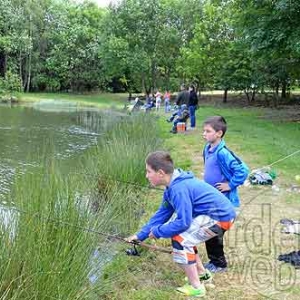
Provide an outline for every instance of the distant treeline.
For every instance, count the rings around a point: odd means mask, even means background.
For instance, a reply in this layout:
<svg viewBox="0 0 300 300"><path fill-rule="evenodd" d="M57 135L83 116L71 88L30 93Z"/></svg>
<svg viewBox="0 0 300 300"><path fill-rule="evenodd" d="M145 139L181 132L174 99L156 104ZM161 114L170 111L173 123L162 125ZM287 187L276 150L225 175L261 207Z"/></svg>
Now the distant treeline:
<svg viewBox="0 0 300 300"><path fill-rule="evenodd" d="M17 90L30 91L69 91L76 92L101 90L117 92L145 92L160 89L178 90L180 83L194 83L198 89L223 89L225 99L228 90L242 90L247 95L249 102L254 101L256 93L267 91L280 99L288 99L290 90L299 86L300 70L300 2L287 0L269 1L236 0L220 1L202 0L124 0L107 8L101 8L89 1L79 4L69 0L0 0L0 92Z"/></svg>

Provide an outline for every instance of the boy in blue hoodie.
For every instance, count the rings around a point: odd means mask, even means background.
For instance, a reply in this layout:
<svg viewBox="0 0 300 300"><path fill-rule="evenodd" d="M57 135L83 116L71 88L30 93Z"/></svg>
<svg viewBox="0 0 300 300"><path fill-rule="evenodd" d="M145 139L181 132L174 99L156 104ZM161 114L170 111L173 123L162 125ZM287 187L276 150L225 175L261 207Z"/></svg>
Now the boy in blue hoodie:
<svg viewBox="0 0 300 300"><path fill-rule="evenodd" d="M205 295L205 288L202 281L206 280L210 276L203 266L197 251L196 245L209 239L218 236L231 227L236 214L234 208L228 199L224 195L208 184L198 179L190 172L185 172L179 169L174 169L173 161L168 152L161 151L156 151L148 155L146 159L146 177L153 186L164 186L165 188L161 205L156 212L137 234L132 235L126 239L129 242L136 240L142 241L148 238L171 238L173 249L173 260L180 265L185 272L190 284L177 288L177 291L187 296L201 297Z"/></svg>
<svg viewBox="0 0 300 300"><path fill-rule="evenodd" d="M238 186L243 184L246 179L247 179L249 171L247 166L231 151L227 148L223 139L227 129L227 125L225 119L221 116L213 116L206 119L203 126L203 137L207 142L203 151L204 165L204 181L214 187L226 196L237 210L240 205L240 202L237 190ZM205 243L208 257L210 261L204 266L209 270L214 273L227 271L227 262L224 254L223 239L224 231L220 235L211 239Z"/></svg>

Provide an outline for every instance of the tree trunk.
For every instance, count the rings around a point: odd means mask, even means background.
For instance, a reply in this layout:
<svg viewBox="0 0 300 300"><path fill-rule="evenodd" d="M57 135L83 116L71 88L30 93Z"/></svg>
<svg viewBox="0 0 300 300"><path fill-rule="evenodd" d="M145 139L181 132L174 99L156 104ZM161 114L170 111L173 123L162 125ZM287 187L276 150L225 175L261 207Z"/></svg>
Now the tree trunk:
<svg viewBox="0 0 300 300"><path fill-rule="evenodd" d="M31 49L29 53L28 64L27 78L26 83L26 92L29 92L30 90L31 74L31 58L32 56L31 51L32 53Z"/></svg>
<svg viewBox="0 0 300 300"><path fill-rule="evenodd" d="M146 93L147 93L147 90L145 82L145 74L143 73L141 77L142 91Z"/></svg>
<svg viewBox="0 0 300 300"><path fill-rule="evenodd" d="M151 66L151 71L152 87L155 89L157 89L156 82L156 74L155 65L155 61L153 58Z"/></svg>
<svg viewBox="0 0 300 300"><path fill-rule="evenodd" d="M287 82L286 87L286 95L287 99L290 99L291 95L291 87L290 82L291 81Z"/></svg>
<svg viewBox="0 0 300 300"><path fill-rule="evenodd" d="M270 95L268 93L264 93L264 99L266 107L269 107L270 105Z"/></svg>
<svg viewBox="0 0 300 300"><path fill-rule="evenodd" d="M286 81L284 80L282 84L282 89L281 98L284 99L286 98L286 89L287 85L286 87Z"/></svg>
<svg viewBox="0 0 300 300"><path fill-rule="evenodd" d="M255 98L256 92L257 91L253 90L251 100L252 103L255 102Z"/></svg>
<svg viewBox="0 0 300 300"><path fill-rule="evenodd" d="M249 92L246 90L244 90L245 95L246 94L248 106L249 105L251 104L250 99Z"/></svg>
<svg viewBox="0 0 300 300"><path fill-rule="evenodd" d="M0 52L0 77L5 77L7 66L7 56L5 52L3 51L4 52Z"/></svg>
<svg viewBox="0 0 300 300"><path fill-rule="evenodd" d="M170 68L166 68L166 90L168 90L169 92L170 88L170 72L171 74Z"/></svg>
<svg viewBox="0 0 300 300"><path fill-rule="evenodd" d="M22 71L22 53L20 49L19 56L19 76L21 83L21 87L24 88L23 84Z"/></svg>
<svg viewBox="0 0 300 300"><path fill-rule="evenodd" d="M275 93L274 97L273 98L273 104L275 108L277 108L279 103L279 97L278 93Z"/></svg>
<svg viewBox="0 0 300 300"><path fill-rule="evenodd" d="M223 99L223 103L227 103L228 90L226 87L224 90Z"/></svg>
<svg viewBox="0 0 300 300"><path fill-rule="evenodd" d="M279 84L277 80L275 87L275 92L278 97L279 91Z"/></svg>
<svg viewBox="0 0 300 300"><path fill-rule="evenodd" d="M199 99L201 96L201 78L196 76L196 80L195 84L196 82L195 87L197 94L198 92Z"/></svg>
<svg viewBox="0 0 300 300"><path fill-rule="evenodd" d="M31 69L32 51L32 47L29 48L28 59L27 77L26 82L26 92L29 92L30 88L31 78ZM32 18L30 14L29 19L29 38L31 41L32 35Z"/></svg>
<svg viewBox="0 0 300 300"><path fill-rule="evenodd" d="M130 102L132 98L132 94L129 90L128 95L129 93L128 98L129 103Z"/></svg>

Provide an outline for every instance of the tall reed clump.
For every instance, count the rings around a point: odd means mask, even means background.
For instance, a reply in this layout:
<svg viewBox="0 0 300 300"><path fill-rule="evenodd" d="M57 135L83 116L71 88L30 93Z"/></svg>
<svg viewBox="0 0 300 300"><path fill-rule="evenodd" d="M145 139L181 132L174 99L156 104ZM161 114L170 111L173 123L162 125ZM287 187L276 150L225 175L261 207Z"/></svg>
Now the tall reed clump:
<svg viewBox="0 0 300 300"><path fill-rule="evenodd" d="M90 260L98 242L94 236L81 228L94 227L93 217L88 210L81 209L79 204L77 184L69 178L62 178L54 166L42 168L37 172L27 174L18 178L9 197L12 206L10 210L13 215L10 228L2 228L0 278L0 289L1 299L89 299L98 286L89 284L88 275L91 269Z"/></svg>
<svg viewBox="0 0 300 300"><path fill-rule="evenodd" d="M84 160L82 167L88 175L93 175L95 187L98 193L96 196L96 206L101 205L100 212L105 207L109 207L109 212L106 216L113 214L108 220L116 220L109 223L114 225L114 232L125 234L135 230L143 210L143 203L149 187L145 177L145 158L148 153L161 148L162 142L159 137L157 121L152 115L144 114L138 114L117 119L115 123L109 128L99 141L95 150L90 152L90 156Z"/></svg>
<svg viewBox="0 0 300 300"><path fill-rule="evenodd" d="M162 146L162 142L159 137L159 129L157 123L157 121L153 115L145 114L138 114L120 119L109 129L108 129L104 137L100 139L96 151L97 160L92 162L89 166L89 169L98 174L111 178L119 179L125 181L129 181L135 183L145 183L145 158L148 153L152 151L157 150Z"/></svg>

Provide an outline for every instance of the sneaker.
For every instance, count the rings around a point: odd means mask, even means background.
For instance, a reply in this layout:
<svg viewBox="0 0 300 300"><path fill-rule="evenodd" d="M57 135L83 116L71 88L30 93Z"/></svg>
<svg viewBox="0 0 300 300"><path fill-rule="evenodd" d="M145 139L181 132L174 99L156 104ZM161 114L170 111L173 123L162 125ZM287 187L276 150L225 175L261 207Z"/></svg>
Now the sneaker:
<svg viewBox="0 0 300 300"><path fill-rule="evenodd" d="M211 263L208 263L204 264L204 267L212 273L220 273L225 272L227 271L227 267L219 267L210 262Z"/></svg>
<svg viewBox="0 0 300 300"><path fill-rule="evenodd" d="M187 296L200 297L204 297L206 293L206 291L204 285L197 289L190 285L185 285L183 286L176 289L176 290L181 293Z"/></svg>
<svg viewBox="0 0 300 300"><path fill-rule="evenodd" d="M199 275L199 278L200 282L205 284L207 283L211 283L212 281L213 276L209 270L205 270L207 271L203 274ZM188 282L188 278L186 277L183 279L187 282Z"/></svg>

